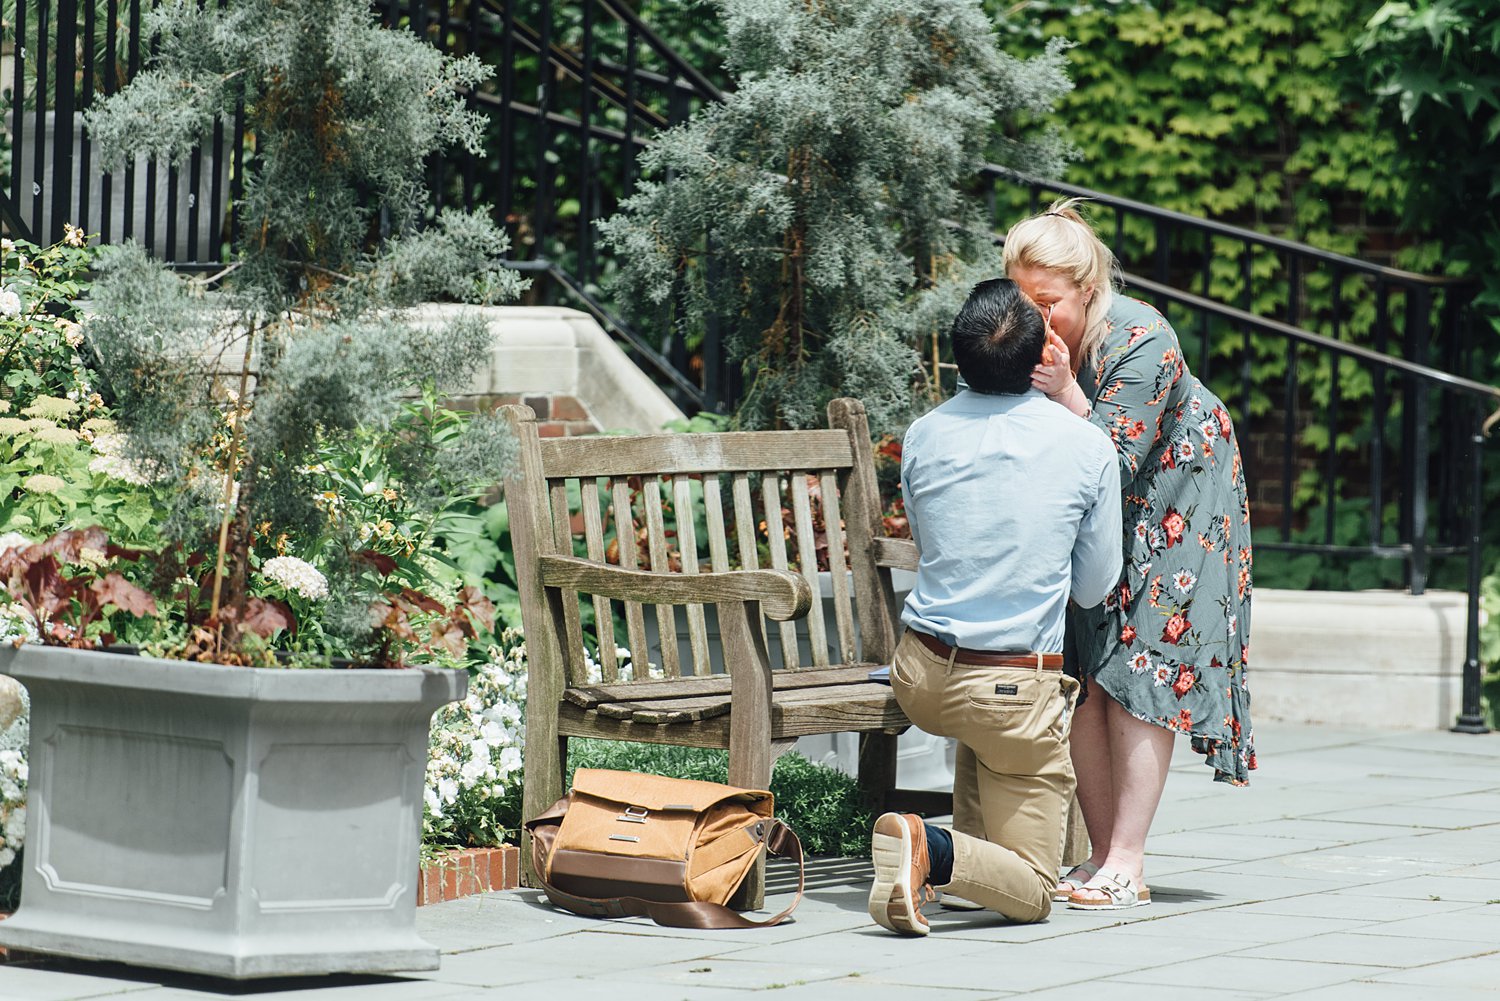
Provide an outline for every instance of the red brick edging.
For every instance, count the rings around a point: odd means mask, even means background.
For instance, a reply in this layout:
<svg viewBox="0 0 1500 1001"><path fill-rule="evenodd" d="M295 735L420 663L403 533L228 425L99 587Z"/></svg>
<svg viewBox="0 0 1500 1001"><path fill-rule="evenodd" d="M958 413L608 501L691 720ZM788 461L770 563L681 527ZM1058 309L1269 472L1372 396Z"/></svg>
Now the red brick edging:
<svg viewBox="0 0 1500 1001"><path fill-rule="evenodd" d="M517 888L520 880L519 848L510 844L493 848L455 849L441 853L433 862L423 866L419 876L417 899L418 906L439 903L474 894Z"/></svg>

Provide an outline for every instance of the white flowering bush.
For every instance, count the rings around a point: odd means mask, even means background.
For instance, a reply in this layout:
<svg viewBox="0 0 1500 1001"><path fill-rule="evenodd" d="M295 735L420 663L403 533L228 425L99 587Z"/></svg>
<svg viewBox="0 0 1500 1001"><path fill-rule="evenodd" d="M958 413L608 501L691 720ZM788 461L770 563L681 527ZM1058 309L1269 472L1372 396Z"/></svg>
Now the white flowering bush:
<svg viewBox="0 0 1500 1001"><path fill-rule="evenodd" d="M156 539L156 526L164 510L150 480L115 456L122 440L80 352L84 342L76 300L90 288L86 278L94 256L82 232L70 226L64 240L49 247L7 240L0 244L0 401L0 534L19 532L35 543L66 527L108 523L112 541L125 546L151 547Z"/></svg>
<svg viewBox="0 0 1500 1001"><path fill-rule="evenodd" d="M487 661L471 672L469 693L463 701L445 706L433 715L426 775L423 841L429 845L498 846L519 823L526 663L524 642L518 629L506 629L500 633Z"/></svg>
<svg viewBox="0 0 1500 1001"><path fill-rule="evenodd" d="M0 689L0 910L12 909L18 903L20 886L20 854L24 844L26 817L27 761L26 757L29 739L29 703L24 689L13 683ZM5 620L0 617L0 634L5 631Z"/></svg>

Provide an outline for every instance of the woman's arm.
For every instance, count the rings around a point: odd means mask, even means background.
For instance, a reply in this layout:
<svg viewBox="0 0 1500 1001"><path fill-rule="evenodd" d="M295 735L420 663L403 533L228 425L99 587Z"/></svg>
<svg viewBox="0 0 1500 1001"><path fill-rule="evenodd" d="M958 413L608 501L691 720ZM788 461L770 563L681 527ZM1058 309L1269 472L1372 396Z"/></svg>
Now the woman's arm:
<svg viewBox="0 0 1500 1001"><path fill-rule="evenodd" d="M1139 474L1154 445L1161 440L1169 413L1168 403L1174 388L1188 374L1175 333L1165 319L1153 312L1135 318L1120 331L1126 335L1123 343L1112 337L1102 364L1091 420L1109 434L1119 455L1121 484L1128 484Z"/></svg>
<svg viewBox="0 0 1500 1001"><path fill-rule="evenodd" d="M1086 418L1090 416L1090 406L1073 373L1069 352L1066 345L1058 335L1049 328L1040 363L1034 367L1031 379L1033 387L1039 389L1055 402L1059 403L1078 416Z"/></svg>

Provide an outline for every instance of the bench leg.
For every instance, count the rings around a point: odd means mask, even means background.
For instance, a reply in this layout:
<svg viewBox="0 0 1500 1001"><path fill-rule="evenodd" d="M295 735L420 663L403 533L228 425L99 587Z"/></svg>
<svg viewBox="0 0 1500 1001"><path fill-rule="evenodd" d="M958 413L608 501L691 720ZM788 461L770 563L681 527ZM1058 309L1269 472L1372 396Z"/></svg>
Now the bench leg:
<svg viewBox="0 0 1500 1001"><path fill-rule="evenodd" d="M568 746L568 737L556 736L556 757L549 759L543 755L528 755L523 774L523 822L537 816L563 796ZM534 874L530 833L523 827L521 831L521 885L528 887L539 886ZM540 747L546 736L535 737L536 746ZM545 729L545 724L538 720L538 729Z"/></svg>
<svg viewBox="0 0 1500 1001"><path fill-rule="evenodd" d="M885 812L891 791L896 788L897 766L897 735L878 732L861 733L859 739L858 781L864 806L873 814Z"/></svg>

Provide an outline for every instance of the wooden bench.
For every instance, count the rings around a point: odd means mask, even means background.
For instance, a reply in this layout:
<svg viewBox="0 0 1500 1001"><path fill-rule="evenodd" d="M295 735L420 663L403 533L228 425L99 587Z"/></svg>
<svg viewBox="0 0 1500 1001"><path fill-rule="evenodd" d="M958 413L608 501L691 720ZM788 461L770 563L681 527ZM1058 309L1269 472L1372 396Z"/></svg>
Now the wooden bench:
<svg viewBox="0 0 1500 1001"><path fill-rule="evenodd" d="M910 725L886 685L867 680L872 667L889 663L896 643L898 615L890 580L891 566L916 567L912 543L884 539L867 417L859 401L841 398L828 405L830 430L540 438L533 411L520 405L501 408L519 441L519 462L506 487L529 664L524 772L524 816L535 816L562 795L568 738L585 737L728 749L730 784L767 789L774 760L801 736L859 732L859 782L872 809L885 808L895 785L896 736ZM830 616L819 598L819 550L824 552L832 592ZM623 611L628 659L617 654L612 627L616 607ZM755 874L737 904L759 907L764 873ZM722 665L711 656L714 617L721 635ZM939 813L950 799L928 801ZM795 620L807 623L800 644Z"/></svg>

